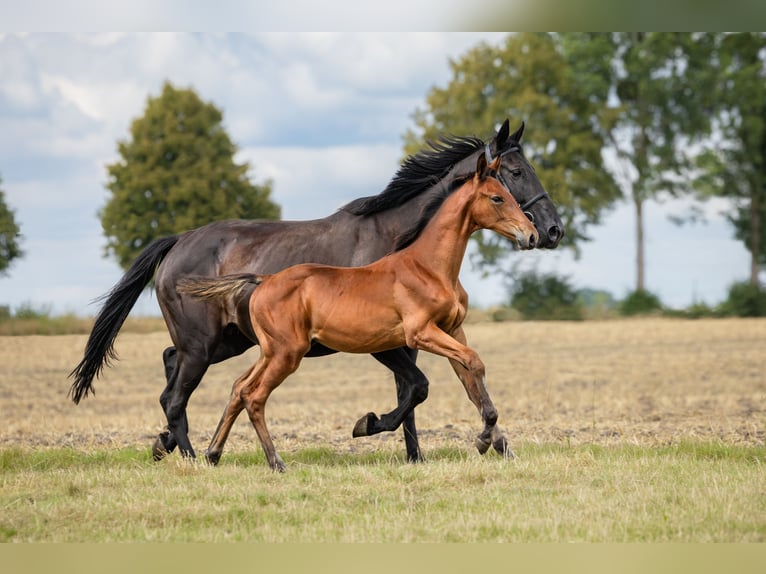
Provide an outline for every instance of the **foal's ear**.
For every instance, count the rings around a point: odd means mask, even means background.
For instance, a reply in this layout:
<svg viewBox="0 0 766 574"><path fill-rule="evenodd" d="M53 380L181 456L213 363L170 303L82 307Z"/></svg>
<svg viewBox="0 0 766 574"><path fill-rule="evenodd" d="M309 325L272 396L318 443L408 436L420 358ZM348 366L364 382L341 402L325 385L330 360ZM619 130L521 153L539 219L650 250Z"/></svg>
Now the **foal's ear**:
<svg viewBox="0 0 766 574"><path fill-rule="evenodd" d="M475 175L477 177L481 180L485 179L488 171L488 162L485 153L480 153L477 159L477 165Z"/></svg>
<svg viewBox="0 0 766 574"><path fill-rule="evenodd" d="M522 138L525 126L525 122L523 120L521 124L521 125L517 131L509 137L512 139L510 140L520 143Z"/></svg>

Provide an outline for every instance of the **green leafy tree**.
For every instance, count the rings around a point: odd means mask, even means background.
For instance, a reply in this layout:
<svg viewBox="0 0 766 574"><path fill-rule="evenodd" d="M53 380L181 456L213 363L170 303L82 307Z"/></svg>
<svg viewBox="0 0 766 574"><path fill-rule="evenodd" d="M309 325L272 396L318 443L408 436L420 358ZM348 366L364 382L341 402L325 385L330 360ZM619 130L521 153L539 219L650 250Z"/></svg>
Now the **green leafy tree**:
<svg viewBox="0 0 766 574"><path fill-rule="evenodd" d="M413 113L415 127L404 134L405 153L414 153L426 142L446 133L486 136L507 117L514 121L525 120L524 146L527 157L537 169L537 175L557 206L566 230L565 245L574 246L585 237L587 226L599 222L602 211L619 197L619 190L612 177L603 167L601 151L605 145L604 132L611 125L613 112L606 105L610 84L597 74L577 75L565 56L559 36L524 33L508 36L503 44L498 46L481 43L450 63L452 78L446 87L433 87L427 95L425 107ZM484 262L491 262L508 247L506 242L498 250L495 237L476 234Z"/></svg>
<svg viewBox="0 0 766 574"><path fill-rule="evenodd" d="M249 163L238 164L233 160L237 149L222 126L222 112L212 104L203 102L193 89L178 89L166 82L159 97L149 97L144 114L132 122L129 140L118 142L119 161L107 166L109 176L107 186L112 195L100 213L103 230L108 240L106 252L115 256L121 266L126 269L139 252L155 238L188 230L216 220L229 218L278 219L281 208L270 200L271 183L253 184L248 179Z"/></svg>
<svg viewBox="0 0 766 574"><path fill-rule="evenodd" d="M21 257L24 254L20 247L21 234L19 226L15 219L15 212L6 204L4 192L0 188L0 276L7 275L9 267L14 260ZM2 180L0 177L0 184Z"/></svg>
<svg viewBox="0 0 766 574"><path fill-rule="evenodd" d="M709 134L712 103L711 94L715 79L712 65L714 37L708 34L630 32L609 34L564 34L561 39L565 54L576 75L583 75L601 92L606 88L611 97L602 101L610 107L609 122L602 124L609 147L616 156L615 169L624 194L633 203L636 219L636 292L645 291L644 207L647 201L665 194L673 196L692 191L686 183L693 163L689 154L690 144Z"/></svg>
<svg viewBox="0 0 766 574"><path fill-rule="evenodd" d="M718 61L720 74L715 93L718 105L715 123L721 138L700 157L699 166L703 170L696 182L696 187L702 197L721 196L733 201L735 207L728 217L735 230L735 236L742 241L751 254L749 284L760 288L759 272L766 264L766 34L761 33L718 34Z"/></svg>

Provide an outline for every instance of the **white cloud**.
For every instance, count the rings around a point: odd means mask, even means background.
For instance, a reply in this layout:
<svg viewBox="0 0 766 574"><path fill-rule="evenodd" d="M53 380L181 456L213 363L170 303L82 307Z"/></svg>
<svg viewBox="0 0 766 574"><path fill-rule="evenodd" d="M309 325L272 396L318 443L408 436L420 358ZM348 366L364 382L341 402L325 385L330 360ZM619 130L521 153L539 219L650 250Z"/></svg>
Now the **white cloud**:
<svg viewBox="0 0 766 574"><path fill-rule="evenodd" d="M274 180L274 199L283 206L283 219L309 219L327 216L346 203L357 197L376 194L386 186L398 167L400 148L395 145L356 145L315 148L291 147L255 147L242 149L237 159L248 161L255 169L255 181L261 181L268 178Z"/></svg>

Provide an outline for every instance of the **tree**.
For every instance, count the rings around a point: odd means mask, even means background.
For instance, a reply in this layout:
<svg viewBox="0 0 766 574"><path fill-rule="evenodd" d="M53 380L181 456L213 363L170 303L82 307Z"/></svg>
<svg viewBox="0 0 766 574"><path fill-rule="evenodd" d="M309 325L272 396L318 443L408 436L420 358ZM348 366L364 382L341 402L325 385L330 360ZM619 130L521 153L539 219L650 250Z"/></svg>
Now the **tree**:
<svg viewBox="0 0 766 574"><path fill-rule="evenodd" d="M718 36L718 61L720 74L716 96L718 107L715 122L720 139L700 157L699 166L704 170L696 182L696 187L702 197L719 196L731 199L734 203L734 210L728 217L735 230L735 236L742 241L751 254L749 283L759 289L759 270L766 265L766 33L738 33Z"/></svg>
<svg viewBox="0 0 766 574"><path fill-rule="evenodd" d="M21 240L20 228L15 219L15 212L6 204L4 192L0 188L0 276L7 275L12 261L22 256L23 252L20 247L20 238ZM2 178L0 178L0 185L2 182Z"/></svg>
<svg viewBox="0 0 766 574"><path fill-rule="evenodd" d="M691 192L686 182L694 163L689 154L690 145L709 133L712 104L711 94L715 77L711 65L714 44L712 35L707 34L630 32L609 34L563 34L564 53L578 76L583 73L607 86L610 97L605 101L612 110L611 123L605 126L605 136L617 159L618 180L634 207L636 216L636 292L645 292L644 204L662 194L675 195Z"/></svg>
<svg viewBox="0 0 766 574"><path fill-rule="evenodd" d="M248 179L249 163L238 164L234 160L236 148L222 126L222 112L212 104L203 102L192 89L177 89L166 82L160 96L148 99L144 115L132 122L129 140L117 142L121 159L107 167L109 176L107 186L112 195L99 214L107 240L106 253L113 254L123 268L127 268L139 252L155 238L188 230L218 219L237 218L255 218L278 219L281 208L270 200L271 182L254 185Z"/></svg>
<svg viewBox="0 0 766 574"><path fill-rule="evenodd" d="M609 111L605 104L608 94L609 83L594 84L599 78L593 74L583 78L576 75L563 54L559 38L548 34L524 34L508 35L504 45L479 44L455 61L451 61L452 78L446 87L433 87L427 95L425 108L416 110L412 116L416 127L405 134L405 153L414 153L425 143L443 133L485 135L506 118L527 122L524 138L524 150L531 163L538 167L538 176L559 210L566 229L565 245L573 246L586 237L586 226L599 222L601 212L620 195L612 176L603 169L601 151L605 144L602 126L610 124Z"/></svg>

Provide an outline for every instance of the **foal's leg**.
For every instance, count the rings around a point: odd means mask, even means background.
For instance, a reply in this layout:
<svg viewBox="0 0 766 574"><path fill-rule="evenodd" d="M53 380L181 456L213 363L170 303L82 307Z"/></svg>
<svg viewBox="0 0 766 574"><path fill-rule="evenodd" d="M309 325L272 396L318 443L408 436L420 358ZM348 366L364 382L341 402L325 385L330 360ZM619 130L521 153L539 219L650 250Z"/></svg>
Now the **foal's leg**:
<svg viewBox="0 0 766 574"><path fill-rule="evenodd" d="M391 412L383 415L379 418L372 412L362 417L356 424L352 433L354 437L369 436L385 431L392 431L404 424L404 434L408 461L415 463L423 459L419 447L414 417L414 407L426 399L428 394L428 381L424 374L416 367L414 360L418 351L403 347L373 354L376 359L394 372L397 389L397 407Z"/></svg>
<svg viewBox="0 0 766 574"><path fill-rule="evenodd" d="M492 405L486 386L484 373L479 381L475 379L473 384L464 364L451 358L450 360L451 366L463 384L470 400L481 410L481 406L482 397ZM487 428L477 437L476 446L480 453L483 454L489 449L490 443L498 453L507 458L514 458L515 456L505 436L496 424L491 427L489 435L487 433ZM463 344L466 344L466 336L461 326L453 334L454 338Z"/></svg>
<svg viewBox="0 0 766 574"><path fill-rule="evenodd" d="M283 382L286 377L297 369L305 352L308 348L297 352L280 350L280 354L269 357L262 356L259 361L262 365L255 377L248 379L243 386L240 396L258 436L270 467L275 471L283 472L286 468L284 463L276 451L265 421L265 405L272 391Z"/></svg>
<svg viewBox="0 0 766 574"><path fill-rule="evenodd" d="M483 455L492 443L494 438L497 418L497 412L485 386L485 367L477 353L465 345L465 336L461 328L456 329L451 336L432 323L428 323L420 329L408 335L408 344L422 350L443 356L449 359L462 383L471 401L478 409L485 425L477 440L477 448Z"/></svg>
<svg viewBox="0 0 766 574"><path fill-rule="evenodd" d="M241 398L240 392L247 381L258 375L254 372L260 363L257 362L241 375L235 382L232 388L230 399L219 422L208 447L205 454L206 458L211 464L216 465L219 461L222 454L224 445L229 435L231 429L239 414L244 408L244 403Z"/></svg>

